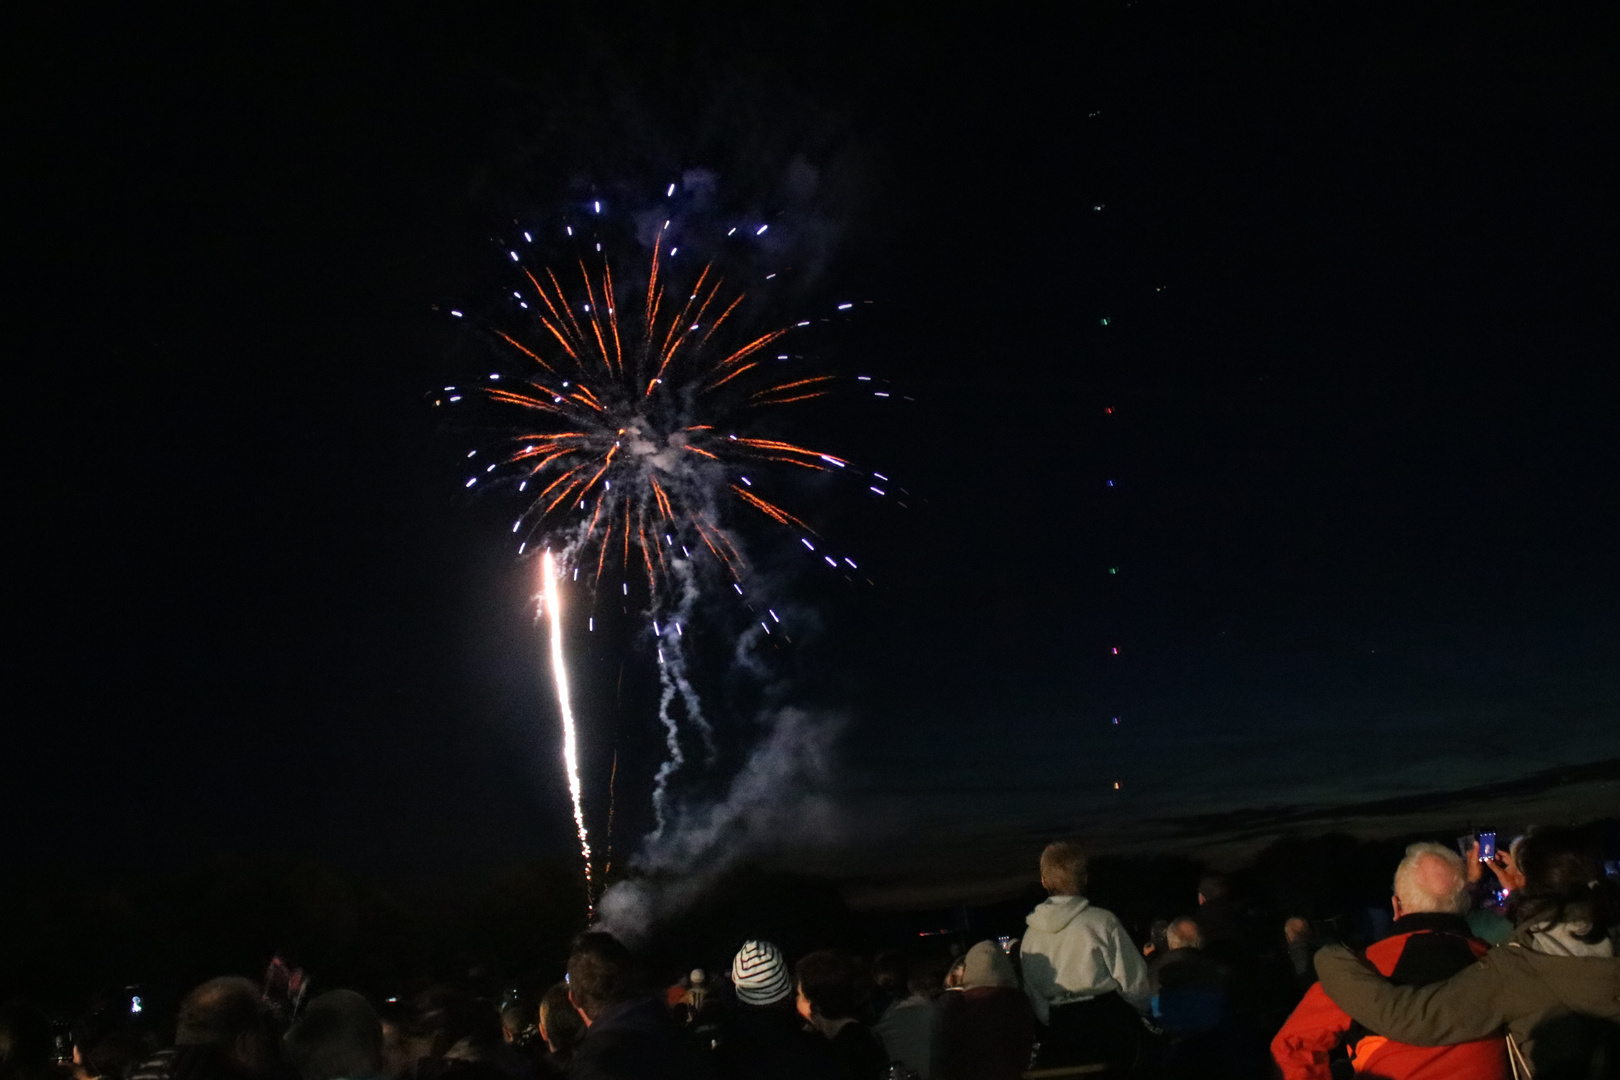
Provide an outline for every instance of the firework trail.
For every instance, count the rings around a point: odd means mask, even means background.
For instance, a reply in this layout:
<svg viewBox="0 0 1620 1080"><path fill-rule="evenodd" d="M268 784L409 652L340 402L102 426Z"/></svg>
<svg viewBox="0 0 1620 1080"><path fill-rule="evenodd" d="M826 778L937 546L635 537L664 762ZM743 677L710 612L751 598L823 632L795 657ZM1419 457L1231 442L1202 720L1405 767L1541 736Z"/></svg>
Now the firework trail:
<svg viewBox="0 0 1620 1080"><path fill-rule="evenodd" d="M588 911L594 904L594 892L591 873L592 857L582 806L582 787L579 774L577 729L572 709L568 675L563 651L558 577L550 550L543 554L541 566L543 597L542 608L549 621L550 657L564 735L564 758L568 776L568 784L586 877Z"/></svg>

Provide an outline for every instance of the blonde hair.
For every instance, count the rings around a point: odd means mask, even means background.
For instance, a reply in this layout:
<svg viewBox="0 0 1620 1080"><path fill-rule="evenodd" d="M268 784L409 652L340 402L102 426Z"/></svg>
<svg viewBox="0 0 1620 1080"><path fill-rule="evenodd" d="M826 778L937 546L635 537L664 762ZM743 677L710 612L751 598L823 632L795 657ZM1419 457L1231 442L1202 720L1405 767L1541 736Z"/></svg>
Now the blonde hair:
<svg viewBox="0 0 1620 1080"><path fill-rule="evenodd" d="M1395 872L1393 883L1393 891L1405 913L1430 913L1463 914L1468 908L1466 868L1462 858L1454 851L1438 843L1424 842L1410 845Z"/></svg>
<svg viewBox="0 0 1620 1080"><path fill-rule="evenodd" d="M1065 841L1057 841L1047 845L1040 856L1040 874L1042 887L1054 895L1079 895L1085 885L1087 877L1087 856L1077 844Z"/></svg>

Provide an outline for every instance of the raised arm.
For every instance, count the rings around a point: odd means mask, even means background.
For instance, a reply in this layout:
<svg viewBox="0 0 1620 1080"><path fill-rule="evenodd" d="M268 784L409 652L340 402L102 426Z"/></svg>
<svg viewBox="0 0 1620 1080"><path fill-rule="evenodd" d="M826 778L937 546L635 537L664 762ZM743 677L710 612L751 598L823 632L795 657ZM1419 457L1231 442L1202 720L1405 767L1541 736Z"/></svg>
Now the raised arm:
<svg viewBox="0 0 1620 1080"><path fill-rule="evenodd" d="M1508 1021L1502 1009L1501 973L1489 954L1449 979L1421 987L1397 987L1343 946L1328 946L1316 952L1315 965L1324 990L1340 1008L1375 1033L1412 1045L1429 1046L1449 1045L1483 1038L1499 1031Z"/></svg>

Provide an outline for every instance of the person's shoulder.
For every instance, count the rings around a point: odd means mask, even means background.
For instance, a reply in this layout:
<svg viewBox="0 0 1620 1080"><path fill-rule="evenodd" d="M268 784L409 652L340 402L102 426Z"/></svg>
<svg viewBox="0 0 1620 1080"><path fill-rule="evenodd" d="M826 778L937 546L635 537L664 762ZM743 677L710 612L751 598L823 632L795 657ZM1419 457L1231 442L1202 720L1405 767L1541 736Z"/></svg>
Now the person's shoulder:
<svg viewBox="0 0 1620 1080"><path fill-rule="evenodd" d="M157 1052L132 1068L129 1074L129 1080L165 1080L173 1073L177 1052L173 1047Z"/></svg>
<svg viewBox="0 0 1620 1080"><path fill-rule="evenodd" d="M1387 975L1389 970L1399 959L1413 934L1406 932L1389 935L1369 944L1364 951L1363 956L1380 969L1381 973Z"/></svg>
<svg viewBox="0 0 1620 1080"><path fill-rule="evenodd" d="M1116 914L1108 909L1089 902L1077 915L1074 921L1110 931L1124 932L1123 924Z"/></svg>

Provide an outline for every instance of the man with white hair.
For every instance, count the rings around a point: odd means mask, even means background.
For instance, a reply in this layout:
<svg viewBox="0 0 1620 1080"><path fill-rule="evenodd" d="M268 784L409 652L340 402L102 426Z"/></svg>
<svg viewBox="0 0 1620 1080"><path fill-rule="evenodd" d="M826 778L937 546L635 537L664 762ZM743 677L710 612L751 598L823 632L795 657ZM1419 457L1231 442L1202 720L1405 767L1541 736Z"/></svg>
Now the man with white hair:
<svg viewBox="0 0 1620 1080"><path fill-rule="evenodd" d="M1222 1025L1229 1013L1229 990L1232 977L1229 968L1205 952L1202 929L1194 917L1182 916L1170 922L1165 931L1165 949L1153 958L1149 966L1150 983L1153 989L1152 1014L1157 1025L1174 1044L1213 1031ZM1193 1047L1186 1053L1195 1054L1201 1052Z"/></svg>
<svg viewBox="0 0 1620 1080"><path fill-rule="evenodd" d="M1458 853L1436 843L1419 843L1409 846L1394 875L1392 905L1395 920L1388 936L1368 948L1365 958L1396 985L1422 985L1442 981L1476 961L1490 947L1472 936L1463 917L1468 907L1466 868ZM1496 1036L1451 1046L1423 1047L1394 1042L1361 1027L1316 984L1311 987L1272 1042L1272 1054L1285 1080L1329 1080L1329 1053L1346 1044L1356 1073L1398 1080L1437 1076L1471 1077L1480 1080L1505 1080L1510 1075L1504 1040Z"/></svg>

